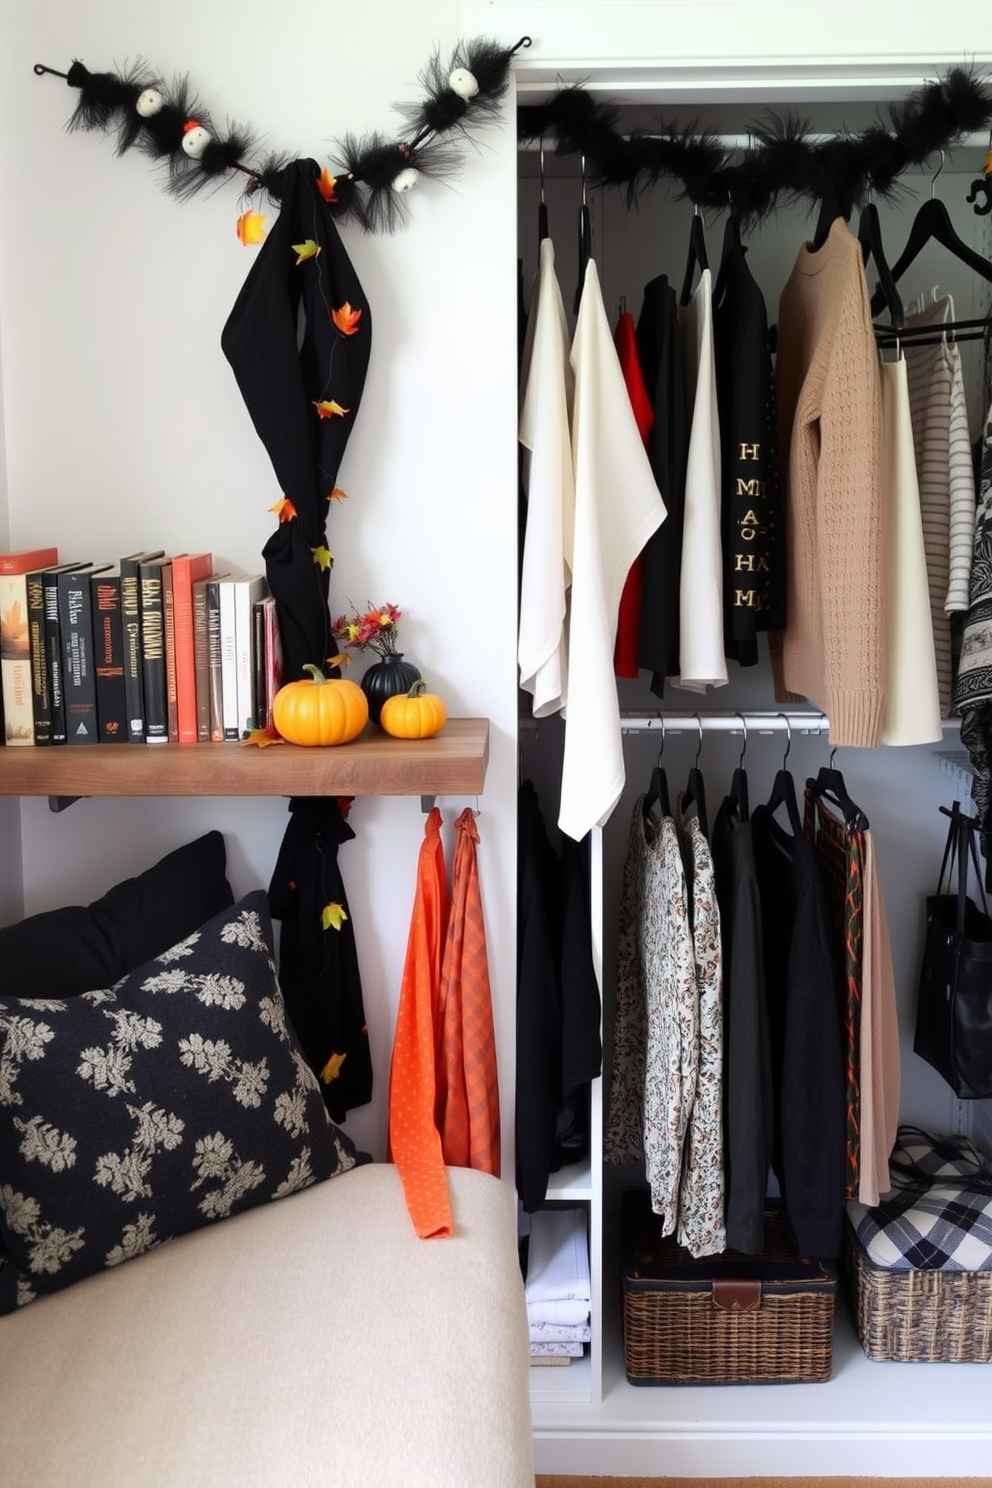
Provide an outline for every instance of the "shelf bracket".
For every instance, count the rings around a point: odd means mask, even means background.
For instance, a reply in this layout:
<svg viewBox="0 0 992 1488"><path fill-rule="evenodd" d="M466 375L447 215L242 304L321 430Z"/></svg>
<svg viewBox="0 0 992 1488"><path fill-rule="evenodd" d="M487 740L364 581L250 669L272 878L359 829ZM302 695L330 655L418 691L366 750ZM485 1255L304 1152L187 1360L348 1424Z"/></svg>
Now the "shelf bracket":
<svg viewBox="0 0 992 1488"><path fill-rule="evenodd" d="M436 795L421 795L420 799L421 805L421 809L424 814L428 814L433 808L436 803Z"/></svg>
<svg viewBox="0 0 992 1488"><path fill-rule="evenodd" d="M76 796L68 796L48 795L48 802L50 811L54 813L62 812L82 797Z"/></svg>

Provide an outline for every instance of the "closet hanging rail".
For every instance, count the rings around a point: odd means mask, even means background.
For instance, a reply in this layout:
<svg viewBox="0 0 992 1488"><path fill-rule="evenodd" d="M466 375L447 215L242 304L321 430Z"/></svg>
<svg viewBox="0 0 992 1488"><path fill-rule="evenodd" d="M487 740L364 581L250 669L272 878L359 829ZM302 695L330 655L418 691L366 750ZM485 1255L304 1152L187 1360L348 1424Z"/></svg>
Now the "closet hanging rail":
<svg viewBox="0 0 992 1488"><path fill-rule="evenodd" d="M757 734L782 731L820 735L828 732L830 722L823 713L808 711L759 711L681 713L663 712L622 712L620 716L621 730L626 733L662 731L667 735L682 732L710 731Z"/></svg>

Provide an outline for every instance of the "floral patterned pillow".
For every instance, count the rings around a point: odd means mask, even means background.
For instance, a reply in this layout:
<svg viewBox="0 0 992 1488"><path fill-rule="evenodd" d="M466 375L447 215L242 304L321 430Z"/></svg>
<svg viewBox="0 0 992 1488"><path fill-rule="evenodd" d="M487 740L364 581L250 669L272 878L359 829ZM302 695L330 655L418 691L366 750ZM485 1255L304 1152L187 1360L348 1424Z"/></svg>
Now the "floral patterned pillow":
<svg viewBox="0 0 992 1488"><path fill-rule="evenodd" d="M185 1232L286 1195L370 1161L329 1119L316 1078L303 1057L286 1016L275 973L271 922L264 891L255 891L107 990L91 991L61 1000L0 997L0 1313L122 1262Z"/></svg>

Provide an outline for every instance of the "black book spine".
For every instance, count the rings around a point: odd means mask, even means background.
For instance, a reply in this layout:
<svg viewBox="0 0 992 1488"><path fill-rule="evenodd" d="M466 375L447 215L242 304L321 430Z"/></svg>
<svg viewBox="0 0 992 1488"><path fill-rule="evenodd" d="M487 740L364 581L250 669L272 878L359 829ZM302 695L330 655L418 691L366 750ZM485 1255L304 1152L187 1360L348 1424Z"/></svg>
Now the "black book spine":
<svg viewBox="0 0 992 1488"><path fill-rule="evenodd" d="M139 564L142 660L145 718L145 743L168 743L168 718L162 560Z"/></svg>
<svg viewBox="0 0 992 1488"><path fill-rule="evenodd" d="M91 585L92 618L96 687L97 718L100 743L128 742L124 668L124 638L121 605L121 576L118 572L93 577Z"/></svg>
<svg viewBox="0 0 992 1488"><path fill-rule="evenodd" d="M128 742L144 743L145 729L139 582L137 559L125 558L121 560L121 604L124 650L124 687Z"/></svg>
<svg viewBox="0 0 992 1488"><path fill-rule="evenodd" d="M61 636L58 601L58 575L54 572L46 572L43 576L45 650L48 666L50 713L50 744L55 745L66 743L66 723Z"/></svg>
<svg viewBox="0 0 992 1488"><path fill-rule="evenodd" d="M197 710L197 742L210 742L209 644L208 639L207 599L206 591L208 579L195 581L192 587L192 617L194 648L195 689Z"/></svg>
<svg viewBox="0 0 992 1488"><path fill-rule="evenodd" d="M252 728L257 729L264 729L266 721L266 624L264 601L253 604L252 671Z"/></svg>
<svg viewBox="0 0 992 1488"><path fill-rule="evenodd" d="M93 647L90 577L87 572L71 571L58 574L58 602L62 649L66 728L66 742L71 745L95 744L99 742L96 707L96 682Z"/></svg>
<svg viewBox="0 0 992 1488"><path fill-rule="evenodd" d="M32 702L34 722L34 741L36 745L51 745L51 708L48 659L45 642L44 571L37 571L27 575L26 583L31 671Z"/></svg>

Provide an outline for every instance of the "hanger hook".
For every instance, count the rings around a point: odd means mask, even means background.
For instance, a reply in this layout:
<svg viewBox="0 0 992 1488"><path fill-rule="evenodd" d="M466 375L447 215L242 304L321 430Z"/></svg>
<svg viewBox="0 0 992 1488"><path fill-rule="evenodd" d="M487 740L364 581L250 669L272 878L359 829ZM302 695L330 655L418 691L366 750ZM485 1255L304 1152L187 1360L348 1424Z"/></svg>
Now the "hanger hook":
<svg viewBox="0 0 992 1488"><path fill-rule="evenodd" d="M698 769L703 743L703 728L700 715L696 712L694 715L698 731L698 739L696 753L694 762L694 766Z"/></svg>
<svg viewBox="0 0 992 1488"><path fill-rule="evenodd" d="M930 193L930 200L934 199L936 181L944 168L945 158L945 152L942 148L940 151L940 163L931 180Z"/></svg>
<svg viewBox="0 0 992 1488"><path fill-rule="evenodd" d="M581 204L584 209L587 205L586 186L586 158L583 152L580 157L581 189Z"/></svg>
<svg viewBox="0 0 992 1488"><path fill-rule="evenodd" d="M792 738L791 731L791 726L787 714L780 712L778 716L783 718L787 732L787 741L786 748L784 753L781 767L783 770L787 769L787 763L791 749Z"/></svg>
<svg viewBox="0 0 992 1488"><path fill-rule="evenodd" d="M540 198L541 204L545 204L545 149L544 134L542 130L539 143L539 168L540 190Z"/></svg>
<svg viewBox="0 0 992 1488"><path fill-rule="evenodd" d="M746 720L743 712L736 715L741 719L743 739L742 740L742 747L739 759L738 768L743 770L748 738Z"/></svg>
<svg viewBox="0 0 992 1488"><path fill-rule="evenodd" d="M664 714L660 715L661 731L661 743L659 749L657 764L660 768L664 752L666 739L666 728Z"/></svg>
<svg viewBox="0 0 992 1488"><path fill-rule="evenodd" d="M828 762L828 768L833 769L835 757L837 750L837 746L833 746L831 749Z"/></svg>

